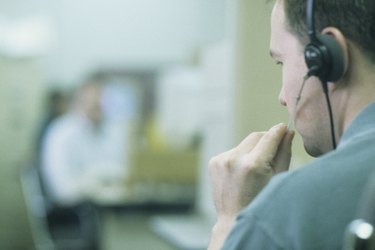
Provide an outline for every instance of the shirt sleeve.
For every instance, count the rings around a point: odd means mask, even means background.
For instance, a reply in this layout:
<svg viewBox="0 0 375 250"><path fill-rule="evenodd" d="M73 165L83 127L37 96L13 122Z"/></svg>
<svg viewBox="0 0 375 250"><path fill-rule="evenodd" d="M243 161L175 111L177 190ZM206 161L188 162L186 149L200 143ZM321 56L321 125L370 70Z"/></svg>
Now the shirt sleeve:
<svg viewBox="0 0 375 250"><path fill-rule="evenodd" d="M278 203L279 194L278 193L285 179L288 175L286 172L273 177L271 181L253 201L250 205L240 212L234 225L224 244L222 249L227 250L256 250L260 249L275 250L288 249L285 240L285 223L280 218L278 213L285 208L283 204Z"/></svg>
<svg viewBox="0 0 375 250"><path fill-rule="evenodd" d="M243 250L256 249L279 250L284 249L276 243L272 236L268 234L266 229L264 227L258 220L255 216L250 215L250 216L239 215L237 219L236 223L231 231L224 244L222 250Z"/></svg>

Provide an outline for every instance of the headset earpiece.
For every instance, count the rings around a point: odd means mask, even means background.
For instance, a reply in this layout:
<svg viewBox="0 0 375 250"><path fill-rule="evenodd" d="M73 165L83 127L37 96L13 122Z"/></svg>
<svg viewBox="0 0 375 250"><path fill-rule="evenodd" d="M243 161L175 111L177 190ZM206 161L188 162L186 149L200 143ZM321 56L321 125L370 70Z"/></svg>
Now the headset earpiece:
<svg viewBox="0 0 375 250"><path fill-rule="evenodd" d="M323 83L328 82L336 82L342 77L345 72L345 61L343 52L340 46L336 40L329 35L325 34L315 34L314 13L314 0L307 0L306 17L307 31L310 39L310 43L305 47L305 52L304 52L306 64L309 70L308 75L313 75L318 77Z"/></svg>
<svg viewBox="0 0 375 250"><path fill-rule="evenodd" d="M343 52L339 44L334 38L326 34L321 35L317 35L315 40L306 46L305 51L305 60L307 65L309 69L313 69L312 75L319 77L323 81L335 82L340 79L343 75L345 70L344 57Z"/></svg>

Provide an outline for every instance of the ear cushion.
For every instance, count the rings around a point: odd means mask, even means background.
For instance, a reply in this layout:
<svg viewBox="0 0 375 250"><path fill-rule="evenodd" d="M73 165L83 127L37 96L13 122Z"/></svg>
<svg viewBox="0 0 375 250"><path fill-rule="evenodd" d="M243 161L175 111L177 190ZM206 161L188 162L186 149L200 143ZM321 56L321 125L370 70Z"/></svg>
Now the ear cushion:
<svg viewBox="0 0 375 250"><path fill-rule="evenodd" d="M339 80L343 75L345 71L345 61L343 52L340 46L336 40L332 37L326 34L321 35L317 35L317 40L322 44L317 47L320 47L322 53L324 58L324 63L323 67L325 79L330 82L335 82Z"/></svg>

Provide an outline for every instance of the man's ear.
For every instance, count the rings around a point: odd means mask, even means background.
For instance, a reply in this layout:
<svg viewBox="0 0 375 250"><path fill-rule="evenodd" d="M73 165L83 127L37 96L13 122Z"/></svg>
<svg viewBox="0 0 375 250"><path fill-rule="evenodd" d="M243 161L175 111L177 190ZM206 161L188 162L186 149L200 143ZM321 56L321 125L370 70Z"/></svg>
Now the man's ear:
<svg viewBox="0 0 375 250"><path fill-rule="evenodd" d="M344 62L344 75L346 74L349 64L349 60L350 60L349 56L349 52L347 40L346 38L340 30L334 27L327 27L322 30L321 34L329 35L335 39L341 48L343 54Z"/></svg>

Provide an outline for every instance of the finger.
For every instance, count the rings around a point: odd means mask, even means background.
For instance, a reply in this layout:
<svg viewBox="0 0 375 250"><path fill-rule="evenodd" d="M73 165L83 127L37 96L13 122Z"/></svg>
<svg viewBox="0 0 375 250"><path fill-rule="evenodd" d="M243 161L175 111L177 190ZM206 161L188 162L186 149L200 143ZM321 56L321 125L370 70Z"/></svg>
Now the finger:
<svg viewBox="0 0 375 250"><path fill-rule="evenodd" d="M246 154L253 150L253 149L260 140L265 134L267 132L254 132L250 134L234 149L234 153L237 155L241 155Z"/></svg>
<svg viewBox="0 0 375 250"><path fill-rule="evenodd" d="M265 163L271 167L272 166L272 162L276 155L278 151L279 146L287 131L287 126L284 124L278 124L270 129L260 140L256 146L254 148L250 154L253 159L255 159L261 163Z"/></svg>
<svg viewBox="0 0 375 250"><path fill-rule="evenodd" d="M275 158L272 165L276 174L288 170L290 164L292 152L291 147L292 149L292 142L295 134L294 131L287 131L287 132L282 140L281 144L280 144Z"/></svg>

